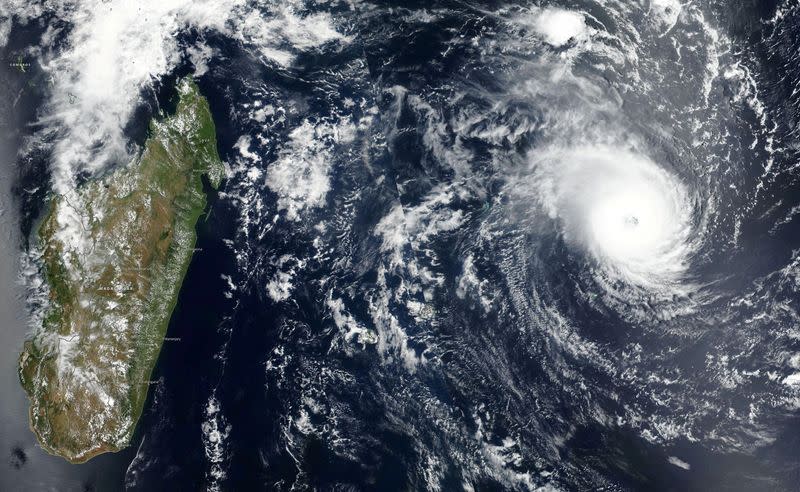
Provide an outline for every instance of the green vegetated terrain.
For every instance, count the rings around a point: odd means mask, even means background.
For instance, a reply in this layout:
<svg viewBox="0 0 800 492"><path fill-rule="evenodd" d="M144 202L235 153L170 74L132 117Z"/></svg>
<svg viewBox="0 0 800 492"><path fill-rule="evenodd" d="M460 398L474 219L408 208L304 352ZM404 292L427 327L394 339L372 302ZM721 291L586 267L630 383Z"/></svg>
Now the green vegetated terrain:
<svg viewBox="0 0 800 492"><path fill-rule="evenodd" d="M215 128L208 105L195 83L186 79L178 82L179 100L175 114L151 121L150 134L138 159L100 178L88 181L69 194L54 196L38 232L42 255L43 277L50 294L41 327L26 343L20 357L19 378L30 399L30 423L43 448L72 462L83 462L101 453L116 451L128 445L147 396L149 382L184 277L196 245L195 227L207 204L201 177L205 174L213 187L218 187L225 171L217 153Z"/></svg>

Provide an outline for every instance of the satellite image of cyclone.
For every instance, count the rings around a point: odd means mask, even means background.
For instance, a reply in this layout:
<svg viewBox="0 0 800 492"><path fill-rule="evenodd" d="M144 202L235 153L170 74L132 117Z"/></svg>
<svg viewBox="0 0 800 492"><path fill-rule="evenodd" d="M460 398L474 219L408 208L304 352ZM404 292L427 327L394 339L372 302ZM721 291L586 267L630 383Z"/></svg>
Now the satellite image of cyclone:
<svg viewBox="0 0 800 492"><path fill-rule="evenodd" d="M800 0L401 0L0 0L0 491L776 491L800 491Z"/></svg>

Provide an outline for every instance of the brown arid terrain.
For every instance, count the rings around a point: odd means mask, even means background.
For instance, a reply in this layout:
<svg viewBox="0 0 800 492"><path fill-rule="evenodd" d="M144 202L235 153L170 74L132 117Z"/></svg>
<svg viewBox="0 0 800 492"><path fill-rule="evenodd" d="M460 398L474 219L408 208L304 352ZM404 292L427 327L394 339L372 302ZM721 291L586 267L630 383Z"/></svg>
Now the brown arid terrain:
<svg viewBox="0 0 800 492"><path fill-rule="evenodd" d="M193 81L183 80L178 83L179 100L175 113L153 121L142 154L132 162L102 177L87 182L68 195L54 196L38 232L43 281L49 293L45 318L25 345L19 364L19 377L30 399L30 424L44 449L77 464L99 454L127 447L144 406L150 378L185 274L193 254L196 238L195 225L207 205L201 176L206 175L212 187L218 187L224 172L216 147L215 127L206 101Z"/></svg>

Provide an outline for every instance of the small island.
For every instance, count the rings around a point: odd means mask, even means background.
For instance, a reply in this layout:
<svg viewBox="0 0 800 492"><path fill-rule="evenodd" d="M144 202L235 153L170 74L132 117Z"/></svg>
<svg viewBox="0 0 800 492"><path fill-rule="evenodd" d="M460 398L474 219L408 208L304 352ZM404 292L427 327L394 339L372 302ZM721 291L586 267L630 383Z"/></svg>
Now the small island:
<svg viewBox="0 0 800 492"><path fill-rule="evenodd" d="M98 454L117 451L128 446L146 400L150 380L181 285L192 257L196 240L195 225L207 206L202 176L206 176L212 188L218 187L225 172L217 151L215 126L207 102L194 82L185 78L177 83L179 99L175 113L150 122L149 136L139 157L105 175L85 182L70 194L53 196L38 232L43 278L49 296L41 324L25 344L19 363L19 378L30 399L30 425L44 449L73 463L85 462Z"/></svg>

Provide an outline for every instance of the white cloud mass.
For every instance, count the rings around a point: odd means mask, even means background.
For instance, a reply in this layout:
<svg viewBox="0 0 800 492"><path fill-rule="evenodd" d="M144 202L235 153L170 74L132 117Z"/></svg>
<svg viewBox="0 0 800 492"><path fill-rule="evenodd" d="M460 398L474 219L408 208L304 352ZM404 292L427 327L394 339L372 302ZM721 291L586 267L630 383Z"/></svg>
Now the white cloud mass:
<svg viewBox="0 0 800 492"><path fill-rule="evenodd" d="M180 47L177 34L186 29L217 32L239 42L266 62L289 65L297 52L316 48L331 41L346 42L347 38L338 32L330 15L326 13L304 13L301 2L274 3L239 0L150 0L135 2L121 0L76 2L51 0L39 5L11 0L0 5L0 42L6 43L12 18L22 23L48 12L67 24L66 41L54 46L42 46L41 62L53 81L50 98L41 118L46 127L59 130L53 156L53 185L56 193L66 193L73 188L76 171L101 169L110 162L125 162L131 157L122 131L139 103L142 91L175 68L184 55L197 59L198 47ZM45 37L46 44L60 38L57 29L50 29Z"/></svg>

